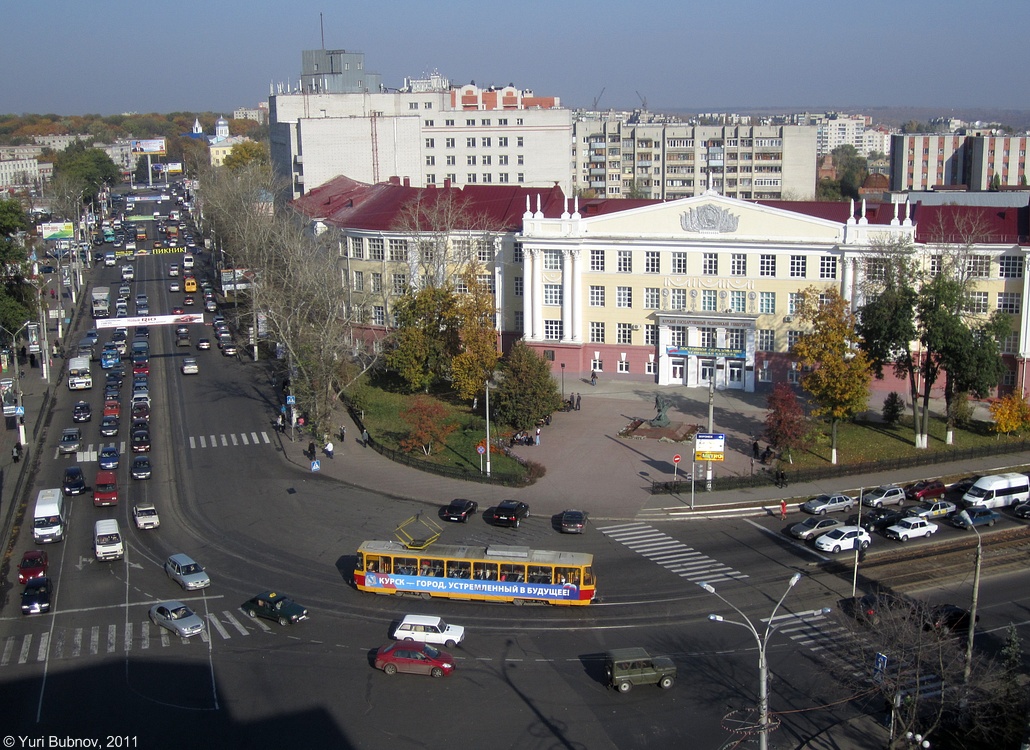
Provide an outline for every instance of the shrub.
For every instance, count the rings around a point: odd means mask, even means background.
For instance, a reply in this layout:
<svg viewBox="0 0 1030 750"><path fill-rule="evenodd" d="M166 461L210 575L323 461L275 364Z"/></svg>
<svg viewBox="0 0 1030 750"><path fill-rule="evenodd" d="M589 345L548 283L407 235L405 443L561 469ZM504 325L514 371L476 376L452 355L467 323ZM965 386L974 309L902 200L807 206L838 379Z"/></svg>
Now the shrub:
<svg viewBox="0 0 1030 750"><path fill-rule="evenodd" d="M905 407L904 401L899 393L891 391L884 401L881 413L884 422L889 426L893 426L897 424L903 415Z"/></svg>

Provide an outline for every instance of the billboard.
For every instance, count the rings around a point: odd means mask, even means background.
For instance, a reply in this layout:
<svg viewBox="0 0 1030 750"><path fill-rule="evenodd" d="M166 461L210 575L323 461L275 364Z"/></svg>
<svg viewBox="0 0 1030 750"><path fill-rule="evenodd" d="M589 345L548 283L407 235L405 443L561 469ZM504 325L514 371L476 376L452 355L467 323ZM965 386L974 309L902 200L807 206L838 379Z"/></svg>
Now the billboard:
<svg viewBox="0 0 1030 750"><path fill-rule="evenodd" d="M74 227L72 222L54 222L50 223L43 223L40 227L40 232L44 240L49 240L72 239L74 236Z"/></svg>
<svg viewBox="0 0 1030 750"><path fill-rule="evenodd" d="M165 165L166 172L170 174L181 174L183 171L183 164L180 162L170 162Z"/></svg>
<svg viewBox="0 0 1030 750"><path fill-rule="evenodd" d="M166 152L165 141L164 137L159 139L135 140L129 140L131 154L139 154L164 155Z"/></svg>

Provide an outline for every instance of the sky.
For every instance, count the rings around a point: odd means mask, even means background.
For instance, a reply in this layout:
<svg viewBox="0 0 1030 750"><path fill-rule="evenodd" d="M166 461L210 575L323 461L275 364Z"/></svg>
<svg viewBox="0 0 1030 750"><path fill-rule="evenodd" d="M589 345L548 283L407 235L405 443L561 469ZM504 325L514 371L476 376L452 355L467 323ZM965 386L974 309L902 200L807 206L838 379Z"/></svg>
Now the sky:
<svg viewBox="0 0 1030 750"><path fill-rule="evenodd" d="M350 2L323 0L174 1L72 0L11 0L0 5L5 30L1 53L0 113L113 114L124 112L209 111L223 113L267 99L271 84L298 84L302 50L324 48L364 52L366 70L380 73L386 87L400 87L405 79L437 71L456 84L513 85L558 98L569 108L634 109L645 100L652 111L717 112L768 109L787 111L905 107L932 108L943 114L959 109L1030 109L1030 48L1025 38L1030 22L1030 2L1023 0L869 0L852 4L819 0L724 0L702 3L691 0L521 0L462 0Z"/></svg>

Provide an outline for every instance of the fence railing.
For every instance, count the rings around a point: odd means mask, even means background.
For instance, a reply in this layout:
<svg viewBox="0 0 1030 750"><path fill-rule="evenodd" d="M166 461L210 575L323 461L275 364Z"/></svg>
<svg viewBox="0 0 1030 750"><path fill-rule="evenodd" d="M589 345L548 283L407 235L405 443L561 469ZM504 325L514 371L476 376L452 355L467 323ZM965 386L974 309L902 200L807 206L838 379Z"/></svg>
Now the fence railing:
<svg viewBox="0 0 1030 750"><path fill-rule="evenodd" d="M786 465L782 466L788 484L874 473L988 457L994 455L1023 452L1030 449L1030 440L1015 442L1000 442L996 445L972 447L859 463L793 469ZM776 479L774 471L761 471L753 474L721 476L712 477L712 489L717 491L773 485ZM691 483L689 479L663 482L653 480L651 494L678 494L690 491Z"/></svg>

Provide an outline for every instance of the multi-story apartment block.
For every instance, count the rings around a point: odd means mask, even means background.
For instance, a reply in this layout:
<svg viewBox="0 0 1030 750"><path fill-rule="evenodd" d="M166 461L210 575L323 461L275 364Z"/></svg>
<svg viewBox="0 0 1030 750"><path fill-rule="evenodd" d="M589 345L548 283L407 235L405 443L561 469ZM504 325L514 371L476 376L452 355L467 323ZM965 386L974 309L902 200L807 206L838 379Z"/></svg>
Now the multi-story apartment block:
<svg viewBox="0 0 1030 750"><path fill-rule="evenodd" d="M813 127L817 132L817 156L823 156L844 145L852 145L860 155L867 156L876 153L890 154L890 132L885 126L873 126L870 116L835 113L818 114L808 113L801 113L786 118L791 124Z"/></svg>
<svg viewBox="0 0 1030 750"><path fill-rule="evenodd" d="M233 111L233 119L241 120L244 119L251 120L263 124L268 121L268 106L267 102L260 102L257 108L248 108L240 107Z"/></svg>
<svg viewBox="0 0 1030 750"><path fill-rule="evenodd" d="M1027 151L1030 136L995 135L983 133L949 133L944 134L899 134L892 137L891 160L891 189L895 191L919 191L941 186L965 186L972 191L988 190L993 186L996 176L1000 186L1027 186Z"/></svg>
<svg viewBox="0 0 1030 750"><path fill-rule="evenodd" d="M49 180L52 175L52 164L48 162L40 162L35 158L25 158L21 159L0 159L0 187L30 187Z"/></svg>
<svg viewBox="0 0 1030 750"><path fill-rule="evenodd" d="M669 201L567 198L557 187L539 190L508 186L416 189L396 181L369 186L341 177L309 193L294 204L304 213L338 233L347 308L365 322L374 339L381 339L393 324L392 305L407 289L420 286L420 237L399 220L406 202L431 202L450 196L487 220L475 231L453 231L450 242L481 263L481 277L496 294L498 341L503 350L520 338L554 364L581 378L592 370L612 379L674 387L716 387L751 391L777 381L796 382L800 374L790 349L805 329L793 316L800 292L806 289L837 290L857 309L876 288L882 243L909 242L929 273L941 267L943 252L960 252L972 284L966 313L982 317L997 309L1012 314L1013 329L1004 346L1009 369L1000 388L1022 387L1024 364L1030 353L1030 317L1023 302L1030 294L1026 262L1028 207L983 208L978 206L750 201L710 193ZM977 226L976 236L959 236L950 228ZM887 389L904 388L888 378Z"/></svg>
<svg viewBox="0 0 1030 750"><path fill-rule="evenodd" d="M575 121L574 174L573 190L601 197L628 197L671 200L698 195L712 188L728 196L747 199L811 198L814 192L816 169L815 129L795 126L705 126L680 123L626 121L621 118L597 118L582 116Z"/></svg>
<svg viewBox="0 0 1030 750"><path fill-rule="evenodd" d="M294 198L342 173L364 182L375 183L393 176L404 177L414 186L441 185L509 184L540 187L558 184L568 191L571 187L570 145L572 137L571 113L554 97L540 97L514 87L482 89L472 84L454 87L442 76L408 82L404 90L341 91L340 79L328 77L327 82L312 74L305 78L306 88L299 92L274 94L269 97L271 156L276 173L289 182ZM342 65L356 65L361 53L346 53L356 60L332 63L336 69Z"/></svg>

